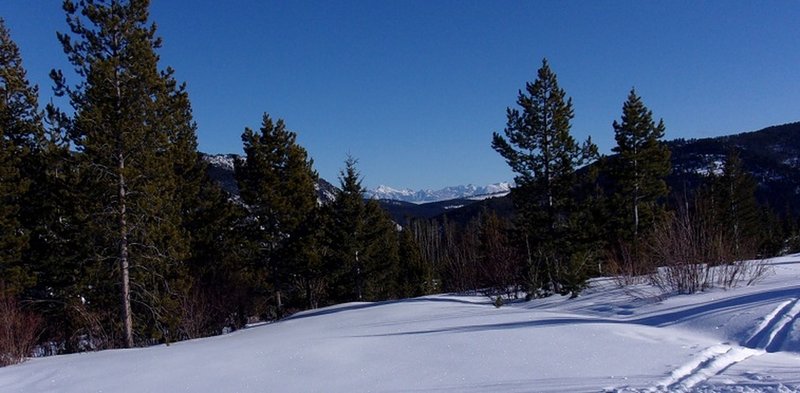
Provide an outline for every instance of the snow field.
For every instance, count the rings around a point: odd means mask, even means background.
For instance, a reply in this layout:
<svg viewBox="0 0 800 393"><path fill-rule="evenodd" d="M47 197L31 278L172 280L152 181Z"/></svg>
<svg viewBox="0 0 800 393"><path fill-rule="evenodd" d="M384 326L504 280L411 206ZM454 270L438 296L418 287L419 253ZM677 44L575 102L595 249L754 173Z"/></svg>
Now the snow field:
<svg viewBox="0 0 800 393"><path fill-rule="evenodd" d="M299 313L284 321L254 327L221 336L147 348L109 351L32 359L23 364L0 369L0 392L439 392L800 392L800 256L771 259L772 273L755 286L726 290L715 290L693 295L669 296L643 284L619 289L611 279L596 279L586 293L574 300L558 297L509 304L498 309L485 297L441 295L381 303L352 303Z"/></svg>

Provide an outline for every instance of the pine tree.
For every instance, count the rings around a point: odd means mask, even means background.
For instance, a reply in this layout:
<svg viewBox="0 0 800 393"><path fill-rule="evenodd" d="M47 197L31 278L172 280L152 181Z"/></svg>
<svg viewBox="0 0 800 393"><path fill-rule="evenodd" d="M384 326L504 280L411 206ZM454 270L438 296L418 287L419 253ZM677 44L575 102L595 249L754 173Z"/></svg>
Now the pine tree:
<svg viewBox="0 0 800 393"><path fill-rule="evenodd" d="M236 177L242 199L248 207L252 222L250 234L257 248L256 264L268 273L270 283L275 296L276 313L279 318L284 312L284 296L292 287L291 279L308 260L302 251L309 249L313 237L309 232L304 233L305 223L312 217L317 206L315 187L318 176L312 167L313 161L308 158L306 150L296 143L296 133L287 130L283 119L274 123L268 114L264 114L259 132L246 128L242 136L246 158L235 162Z"/></svg>
<svg viewBox="0 0 800 393"><path fill-rule="evenodd" d="M760 241L761 214L755 195L757 184L754 178L744 170L738 151L732 149L727 156L720 175L714 177L713 182L715 209L718 218L717 222L721 229L733 246L733 253L732 257L738 260L755 257Z"/></svg>
<svg viewBox="0 0 800 393"><path fill-rule="evenodd" d="M87 219L86 236L92 246L84 260L90 264L95 282L86 287L87 303L99 311L114 304L110 294L117 291L121 312L121 344L128 347L134 346L134 331L145 340L169 339L174 301L171 291L186 255L188 237L182 232L180 195L182 173L177 173L174 166L179 133L184 135L186 117L176 120L171 116L184 116L189 110L180 110L182 92L176 88L170 70L159 72L157 51L161 44L154 25L149 22L149 0L110 1L88 0L77 2L66 0L63 5L72 34L59 33L58 37L81 82L71 87L59 70L51 72L57 94L68 96L76 113L67 126L70 140L79 153L80 191L88 199L81 208ZM119 278L111 281L106 278L113 269Z"/></svg>
<svg viewBox="0 0 800 393"><path fill-rule="evenodd" d="M326 270L331 273L330 296L334 302L342 302L363 299L363 267L359 258L359 252L363 260L364 246L363 241L365 232L364 219L366 208L363 198L364 189L361 184L361 179L356 167L357 160L352 157L348 157L345 162L345 169L341 171L339 176L340 186L336 193L335 200L330 209L330 218L326 236L328 242L331 246L332 255L328 260Z"/></svg>
<svg viewBox="0 0 800 393"><path fill-rule="evenodd" d="M20 291L24 285L22 285L23 278L26 274L21 263L21 256L23 251L27 246L27 237L19 221L20 200L25 191L26 185L19 172L19 160L17 150L11 142L5 138L2 126L0 126L0 292L10 291L15 293Z"/></svg>
<svg viewBox="0 0 800 393"><path fill-rule="evenodd" d="M187 261L188 274L192 281L191 288L182 299L184 311L182 315L184 322L183 330L194 330L186 335L191 338L215 334L228 325L238 329L244 325L253 309L253 303L257 301L254 290L259 278L247 264L245 232L242 227L246 216L245 208L231 201L228 194L208 176L204 175L201 184L197 204L184 225L191 234L191 255Z"/></svg>
<svg viewBox="0 0 800 393"><path fill-rule="evenodd" d="M615 222L612 232L612 243L622 242L636 246L644 234L648 233L664 216L664 205L668 190L665 180L671 169L669 148L660 140L664 137L665 129L663 119L655 123L651 112L644 104L633 88L623 106L621 122L614 121L613 125L617 146L612 149L618 155L610 160L610 175L613 191L611 212Z"/></svg>
<svg viewBox="0 0 800 393"><path fill-rule="evenodd" d="M302 305L309 309L316 309L326 301L328 280L330 279L325 263L331 254L331 245L326 242L325 238L330 212L328 205L323 205L315 209L303 223L299 229L300 237L306 241L296 243L296 251L301 260L295 275L295 285L299 291L298 297Z"/></svg>
<svg viewBox="0 0 800 393"><path fill-rule="evenodd" d="M569 241L577 233L572 217L579 209L575 191L578 180L576 170L597 156L597 148L589 139L580 146L570 134L570 121L574 117L571 99L567 99L565 91L559 87L556 76L551 70L545 59L534 83L526 83L526 90L519 92L517 102L520 109L507 108L507 123L504 133L506 138L495 132L493 136L492 147L503 156L511 168L518 175L514 178L518 188L512 195L517 210L521 216L531 250L531 260L536 265L529 267L536 282L530 285L529 291L534 292L541 284L548 291L562 292L566 290L561 276L572 266L574 244Z"/></svg>
<svg viewBox="0 0 800 393"><path fill-rule="evenodd" d="M44 140L44 130L42 124L42 114L38 108L38 88L29 84L18 48L12 39L4 21L0 17L0 291L9 291L16 295L34 284L35 278L30 266L25 261L24 252L29 249L29 241L31 226L27 214L31 204L35 202L31 198L31 177L36 173L39 149Z"/></svg>
<svg viewBox="0 0 800 393"><path fill-rule="evenodd" d="M396 296L397 289L393 283L396 279L399 254L397 232L397 226L383 209L373 200L366 202L363 197L364 191L354 158L348 157L345 162L345 168L339 173L340 187L337 191L335 200L327 211L329 215L325 236L330 254L325 263L325 269L329 275L329 295L332 302L375 300Z"/></svg>
<svg viewBox="0 0 800 393"><path fill-rule="evenodd" d="M368 200L366 204L364 220L364 253L360 255L359 261L362 271L363 299L371 301L383 300L397 297L397 287L399 260L399 249L398 226L391 218L387 212L382 209L376 200Z"/></svg>

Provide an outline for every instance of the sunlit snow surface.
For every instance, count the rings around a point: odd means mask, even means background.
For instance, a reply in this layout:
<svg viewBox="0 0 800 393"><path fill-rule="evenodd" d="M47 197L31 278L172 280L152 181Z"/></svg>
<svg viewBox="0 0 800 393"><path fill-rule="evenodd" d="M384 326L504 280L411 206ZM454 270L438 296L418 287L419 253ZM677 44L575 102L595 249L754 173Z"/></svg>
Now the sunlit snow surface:
<svg viewBox="0 0 800 393"><path fill-rule="evenodd" d="M755 286L680 296L660 296L645 284L619 289L611 279L596 280L585 294L574 300L558 297L510 304L497 309L485 298L477 296L433 296L394 302L348 304L301 313L286 321L254 327L222 336L149 348L88 353L29 360L23 364L0 369L0 392L584 392L800 392L800 256L771 259L772 272Z"/></svg>

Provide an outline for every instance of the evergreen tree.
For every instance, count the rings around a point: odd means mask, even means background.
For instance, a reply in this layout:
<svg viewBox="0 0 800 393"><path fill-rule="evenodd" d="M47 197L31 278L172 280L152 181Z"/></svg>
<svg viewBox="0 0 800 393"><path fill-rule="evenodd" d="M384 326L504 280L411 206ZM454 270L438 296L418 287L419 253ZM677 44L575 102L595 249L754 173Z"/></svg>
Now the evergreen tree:
<svg viewBox="0 0 800 393"><path fill-rule="evenodd" d="M325 262L331 253L331 245L325 240L326 230L330 216L329 206L324 205L314 211L303 223L299 230L301 238L307 241L296 243L298 256L302 258L295 275L294 285L298 288L298 297L301 304L309 309L315 309L325 302L327 294L327 285L330 278Z"/></svg>
<svg viewBox="0 0 800 393"><path fill-rule="evenodd" d="M397 297L397 287L399 259L398 226L376 200L368 200L366 204L364 223L365 232L363 242L365 244L364 253L360 255L359 262L362 270L363 298L372 301L388 299Z"/></svg>
<svg viewBox="0 0 800 393"><path fill-rule="evenodd" d="M154 25L149 22L149 0L112 1L84 0L77 2L66 0L63 5L72 34L59 33L58 37L68 58L83 81L71 87L59 70L51 72L58 95L68 95L75 112L67 127L70 140L79 153L80 191L87 199L81 209L87 220L84 236L91 246L85 261L90 264L92 282L83 289L89 305L99 312L115 303L109 295L117 291L121 310L121 344L128 347L134 346L134 332L144 340L170 339L175 302L173 289L180 276L188 247L188 238L183 231L179 190L183 173L176 172L174 165L177 155L179 134L190 141L193 128L184 116L191 111L177 108L187 104L171 77L171 70L159 72L157 50L161 44ZM109 280L109 271L114 271L119 279Z"/></svg>
<svg viewBox="0 0 800 393"><path fill-rule="evenodd" d="M376 300L393 296L396 291L391 282L395 279L398 260L398 249L396 225L375 201L365 202L363 195L364 191L354 158L348 157L345 163L345 169L340 172L340 188L337 192L334 203L330 206L328 224L325 236L330 249L330 255L326 263L326 270L330 275L329 293L332 301L336 302Z"/></svg>
<svg viewBox="0 0 800 393"><path fill-rule="evenodd" d="M576 169L586 164L597 156L597 149L590 139L580 146L570 134L570 122L573 117L572 100L566 98L566 92L559 87L556 77L545 59L534 83L526 83L526 89L518 94L517 104L520 108L508 108L505 138L497 133L493 134L492 147L503 156L516 175L515 179L518 189L511 194L527 235L529 258L533 265L527 268L534 282L529 285L529 291L534 293L540 286L547 291L563 292L568 290L562 277L573 267L582 266L574 263L576 245L572 240L578 231L572 218L579 208L575 191L578 181Z"/></svg>
<svg viewBox="0 0 800 393"><path fill-rule="evenodd" d="M246 212L242 206L231 201L227 193L216 183L206 175L201 183L197 207L188 218L185 224L192 237L191 255L187 262L191 283L191 289L182 300L184 310L182 316L187 337L191 338L210 335L218 333L226 326L241 328L246 322L248 317L254 311L253 304L257 299L255 289L260 278L247 262L246 232L243 228Z"/></svg>
<svg viewBox="0 0 800 393"><path fill-rule="evenodd" d="M720 175L713 178L714 199L714 207L717 217L717 222L727 239L732 242L734 255L731 256L736 259L753 258L761 242L761 212L755 197L755 192L757 184L754 178L744 170L737 150L731 150L727 156Z"/></svg>
<svg viewBox="0 0 800 393"><path fill-rule="evenodd" d="M297 273L308 260L303 251L311 249L312 234L305 230L307 220L311 219L317 206L315 187L318 175L312 168L313 162L307 156L307 151L296 143L296 134L286 129L283 119L274 123L268 114L264 114L259 133L246 127L242 137L246 159L235 162L236 177L242 199L248 207L252 223L249 233L257 248L256 265L268 272L270 283L275 296L277 317L281 316L284 310L283 298L286 292L292 288L292 275Z"/></svg>
<svg viewBox="0 0 800 393"><path fill-rule="evenodd" d="M359 258L359 253L364 254L364 219L366 208L363 198L364 189L361 184L361 179L356 167L357 160L352 157L348 157L345 162L345 169L341 171L339 176L340 186L336 193L335 200L331 207L329 225L326 237L331 246L332 254L328 260L326 270L331 273L330 296L335 303L363 299L363 267Z"/></svg>
<svg viewBox="0 0 800 393"><path fill-rule="evenodd" d="M668 190L665 180L671 169L669 148L661 141L665 131L663 120L655 123L651 112L644 104L633 88L623 106L621 122L614 121L613 125L617 146L612 149L618 155L610 160L610 175L613 195L610 199L613 220L612 243L621 242L637 246L643 234L648 233L664 216L664 205Z"/></svg>
<svg viewBox="0 0 800 393"><path fill-rule="evenodd" d="M0 292L7 291L15 295L31 285L31 272L23 262L23 252L27 249L29 230L23 226L22 211L31 181L26 176L27 163L42 134L41 115L38 111L37 88L29 86L18 48L12 40L3 20L0 17Z"/></svg>
<svg viewBox="0 0 800 393"><path fill-rule="evenodd" d="M5 138L2 125L0 127L0 291L19 292L24 286L26 272L21 263L22 253L27 246L27 237L22 227L19 219L20 203L21 198L25 191L26 184L19 174L19 165L20 161L13 143Z"/></svg>

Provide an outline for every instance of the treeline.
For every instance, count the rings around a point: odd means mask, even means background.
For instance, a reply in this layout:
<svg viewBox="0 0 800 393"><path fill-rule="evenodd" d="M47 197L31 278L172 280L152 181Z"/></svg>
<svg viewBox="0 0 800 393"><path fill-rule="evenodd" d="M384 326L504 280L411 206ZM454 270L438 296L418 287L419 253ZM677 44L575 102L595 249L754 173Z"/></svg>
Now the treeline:
<svg viewBox="0 0 800 393"><path fill-rule="evenodd" d="M511 195L516 212L511 218L486 210L462 226L445 220L417 221L410 226L421 249L424 263L436 272L443 291L479 290L494 296L508 298L523 294L528 298L557 294L577 296L592 276L615 275L625 283L645 279L667 291L689 293L715 286L732 286L759 278L765 272L763 266L753 260L800 249L797 220L790 210L759 204L755 196L757 181L744 170L738 151L730 149L725 160L705 168L701 183L670 190L665 180L671 171L670 152L664 141L665 123L656 119L633 89L622 106L622 116L612 124L616 145L611 156L600 156L590 138L580 144L571 136L572 104L545 59L534 80L518 93L516 107L508 108L506 129L493 135L492 146L517 174Z"/></svg>

